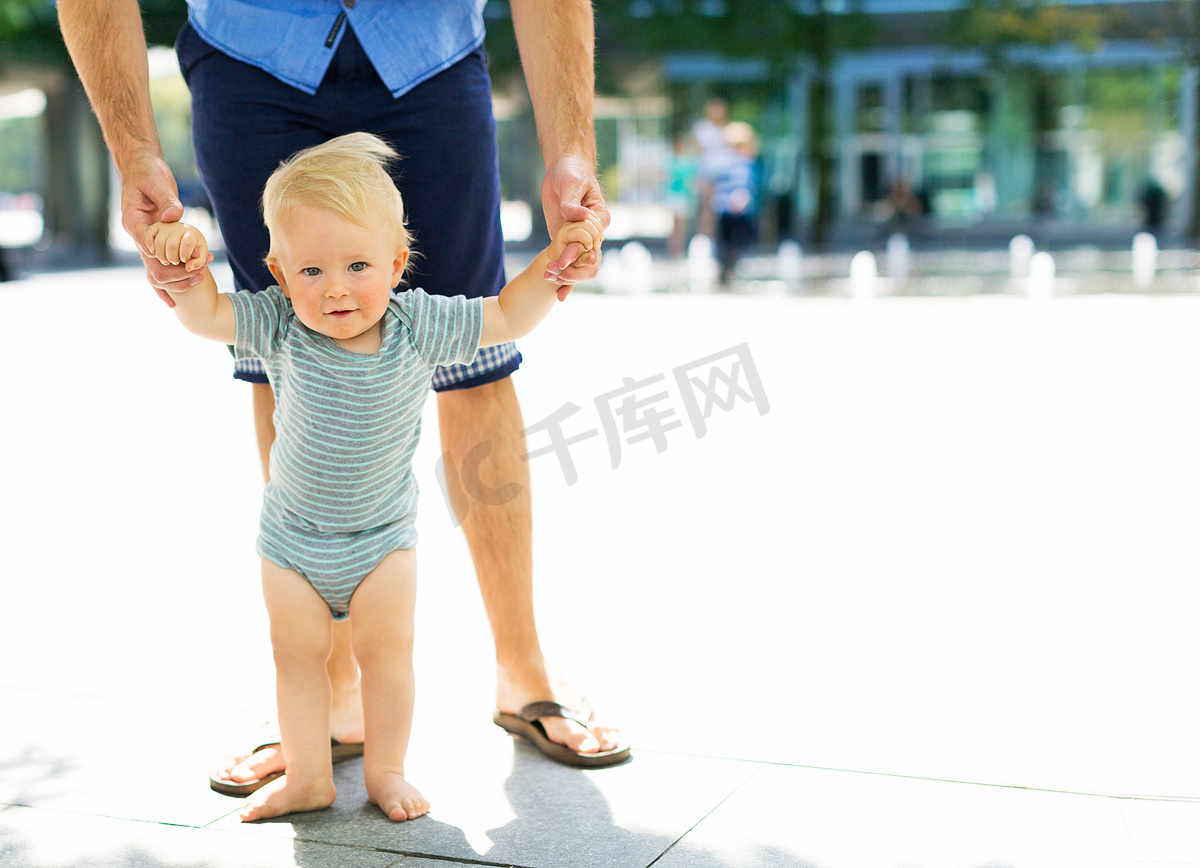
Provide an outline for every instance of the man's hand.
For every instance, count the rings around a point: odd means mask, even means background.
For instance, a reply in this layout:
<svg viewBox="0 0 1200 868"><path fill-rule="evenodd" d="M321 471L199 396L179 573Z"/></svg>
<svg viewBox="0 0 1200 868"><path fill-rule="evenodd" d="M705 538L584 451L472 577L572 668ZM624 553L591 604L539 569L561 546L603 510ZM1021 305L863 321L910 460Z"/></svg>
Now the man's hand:
<svg viewBox="0 0 1200 868"><path fill-rule="evenodd" d="M542 202L550 235L554 237L566 222L584 222L591 213L599 218L602 230L606 230L611 220L594 168L588 161L573 156L564 156L556 161L548 170L542 185ZM570 243L557 261L550 264L547 279L565 284L558 292L559 301L566 299L576 283L593 279L599 271L601 255L599 248L588 252L579 242Z"/></svg>
<svg viewBox="0 0 1200 868"><path fill-rule="evenodd" d="M179 199L175 180L168 166L160 157L148 153L135 159L123 172L121 200L123 227L133 240L142 256L149 282L161 299L171 307L176 305L166 291L180 292L197 285L202 278L194 271L190 271L183 265L164 264L156 257L150 227L157 223L177 222L183 215L183 206ZM208 253L206 265L212 261L212 255Z"/></svg>
<svg viewBox="0 0 1200 868"><path fill-rule="evenodd" d="M583 252L579 259L592 252L599 254L603 236L602 222L598 213L583 208L584 221L565 223L556 234L548 250L549 257L561 257L567 249L573 245L579 247ZM549 282L570 284L571 278L561 272L556 258L551 260L542 278ZM583 271L582 267L570 271ZM570 285L559 288L570 289Z"/></svg>

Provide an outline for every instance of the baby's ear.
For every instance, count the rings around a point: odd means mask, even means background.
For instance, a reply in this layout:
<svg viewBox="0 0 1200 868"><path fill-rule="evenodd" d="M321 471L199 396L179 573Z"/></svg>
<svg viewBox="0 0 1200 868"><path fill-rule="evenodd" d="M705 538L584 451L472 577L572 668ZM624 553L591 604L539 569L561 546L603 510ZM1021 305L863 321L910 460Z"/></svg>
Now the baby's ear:
<svg viewBox="0 0 1200 868"><path fill-rule="evenodd" d="M410 252L408 248L403 248L396 253L393 265L393 273L392 284L393 288L400 284L405 273L410 256Z"/></svg>
<svg viewBox="0 0 1200 868"><path fill-rule="evenodd" d="M285 296L290 298L289 292L283 272L277 259L273 257L268 257L265 261L268 268Z"/></svg>

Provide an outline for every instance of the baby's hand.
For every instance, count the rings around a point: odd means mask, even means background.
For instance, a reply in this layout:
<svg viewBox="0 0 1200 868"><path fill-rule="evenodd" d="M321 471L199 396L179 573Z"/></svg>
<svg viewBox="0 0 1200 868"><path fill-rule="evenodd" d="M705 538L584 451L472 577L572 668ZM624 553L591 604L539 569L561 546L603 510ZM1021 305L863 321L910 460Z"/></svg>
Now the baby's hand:
<svg viewBox="0 0 1200 868"><path fill-rule="evenodd" d="M152 249L152 255L165 265L185 264L188 271L196 271L204 268L208 260L208 250L206 241L201 232L194 227L183 223L166 223L158 222L149 227L147 234L147 243Z"/></svg>
<svg viewBox="0 0 1200 868"><path fill-rule="evenodd" d="M580 258L588 255L590 251L598 250L603 240L603 225L598 215L590 211L585 221L563 224L548 249L551 264L544 274L545 280L561 285L570 285L572 281L564 280L557 270L557 260L569 244L576 241L582 245L584 253Z"/></svg>

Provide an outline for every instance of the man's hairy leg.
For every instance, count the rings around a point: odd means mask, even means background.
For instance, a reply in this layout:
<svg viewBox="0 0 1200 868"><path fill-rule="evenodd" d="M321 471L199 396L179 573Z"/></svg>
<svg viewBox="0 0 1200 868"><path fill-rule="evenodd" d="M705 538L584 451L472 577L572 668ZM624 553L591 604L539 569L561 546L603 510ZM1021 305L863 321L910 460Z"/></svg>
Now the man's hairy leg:
<svg viewBox="0 0 1200 868"><path fill-rule="evenodd" d="M364 728L358 666L353 654L350 621L339 621L333 625L333 649L327 665L333 691L331 735L340 742L359 742L363 740ZM273 393L269 385L256 383L251 386L256 438L261 460L264 483L270 480L269 456L275 437L273 417L275 405ZM246 757L239 757L227 771L230 780L237 782L257 779L284 769L285 764L282 751L276 746L266 748Z"/></svg>
<svg viewBox="0 0 1200 868"><path fill-rule="evenodd" d="M494 639L497 662L497 709L514 714L528 703L552 699L569 706L578 702L578 695L550 675L541 651L534 618L530 482L521 412L511 377L485 385L438 393L439 426L443 451L459 472L460 484L446 486L470 550ZM580 751L608 750L618 745L618 732L597 722L590 730L564 719L543 719L549 738Z"/></svg>

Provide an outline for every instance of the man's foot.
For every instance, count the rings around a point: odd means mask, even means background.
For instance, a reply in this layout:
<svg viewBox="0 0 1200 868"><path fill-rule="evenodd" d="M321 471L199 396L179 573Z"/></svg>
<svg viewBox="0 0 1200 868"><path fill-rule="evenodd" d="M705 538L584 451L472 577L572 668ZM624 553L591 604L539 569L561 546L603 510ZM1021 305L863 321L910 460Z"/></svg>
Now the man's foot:
<svg viewBox="0 0 1200 868"><path fill-rule="evenodd" d="M367 792L370 801L378 806L393 821L411 820L428 813L430 805L427 799L399 773L383 773L367 776Z"/></svg>
<svg viewBox="0 0 1200 868"><path fill-rule="evenodd" d="M357 679L334 687L332 701L330 729L332 739L343 744L358 743L364 742L365 729L361 690L361 681Z"/></svg>
<svg viewBox="0 0 1200 868"><path fill-rule="evenodd" d="M281 746L277 743L260 745L249 754L236 757L217 770L213 781L222 781L234 785L230 790L237 790L243 785L264 785L279 777L285 771L285 764Z"/></svg>
<svg viewBox="0 0 1200 868"><path fill-rule="evenodd" d="M244 807L238 813L242 822L250 822L282 816L287 814L323 810L333 804L336 796L336 789L331 779L307 784L292 781L285 775L264 786L251 796Z"/></svg>
<svg viewBox="0 0 1200 868"><path fill-rule="evenodd" d="M236 797L246 797L283 775L285 770L285 759L276 734L273 740L258 744L250 753L237 756L221 765L210 774L210 787L215 791ZM334 763L363 755L363 744L361 739L356 742L342 742L335 739L331 741L331 753Z"/></svg>
<svg viewBox="0 0 1200 868"><path fill-rule="evenodd" d="M586 725L576 720L559 717L540 718L540 725L547 739L579 754L602 754L622 749L619 728L605 724L593 715ZM522 710L534 703L549 701L558 703L568 708L586 705L586 700L568 687L557 678L542 688L521 688L500 669L497 680L497 711L501 715L519 717Z"/></svg>
<svg viewBox="0 0 1200 868"><path fill-rule="evenodd" d="M260 729L260 735L252 744L258 745L244 754L240 754L219 766L210 775L210 787L217 792L237 797L249 795L284 774L287 765L280 745L277 725L267 722ZM360 684L356 679L348 684L345 680L336 681L331 714L332 752L334 761L361 756L363 752L364 727Z"/></svg>

